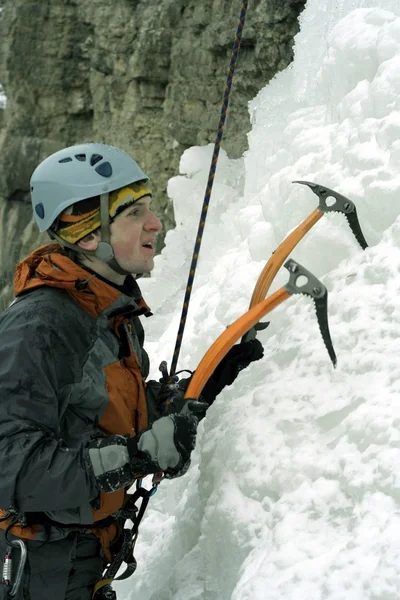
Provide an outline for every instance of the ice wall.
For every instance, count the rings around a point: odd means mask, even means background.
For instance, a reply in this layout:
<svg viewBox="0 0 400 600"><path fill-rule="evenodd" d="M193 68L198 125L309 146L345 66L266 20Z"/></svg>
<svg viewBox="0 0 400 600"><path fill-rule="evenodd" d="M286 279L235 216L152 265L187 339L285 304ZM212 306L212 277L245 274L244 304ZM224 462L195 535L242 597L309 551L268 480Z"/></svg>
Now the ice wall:
<svg viewBox="0 0 400 600"><path fill-rule="evenodd" d="M349 1L308 0L296 41L294 63L271 82L249 105L253 126L246 157L232 162L222 153L214 190L181 354L180 367L195 368L205 351L226 326L246 310L256 280L270 254L285 236L318 205L312 191L290 182L301 178L330 186L355 201L364 233L371 247L363 252L354 240L344 218L334 214L323 218L292 255L323 280L329 291L330 326L339 361L334 371L322 344L311 303L303 298L290 300L271 314L271 327L259 336L265 345L265 358L242 373L234 386L222 393L201 425L191 470L180 480L162 483L142 526L136 554L140 564L136 576L118 587L127 599L157 600L397 600L400 587L400 546L399 493L400 435L399 430L400 356L400 157L400 5L397 0ZM143 291L156 316L145 323L155 377L159 360L171 358L212 148L191 148L182 156L180 176L171 180L168 188L177 214L177 229L168 233L166 248L156 262L153 278L142 282ZM274 288L288 280L283 269Z"/></svg>

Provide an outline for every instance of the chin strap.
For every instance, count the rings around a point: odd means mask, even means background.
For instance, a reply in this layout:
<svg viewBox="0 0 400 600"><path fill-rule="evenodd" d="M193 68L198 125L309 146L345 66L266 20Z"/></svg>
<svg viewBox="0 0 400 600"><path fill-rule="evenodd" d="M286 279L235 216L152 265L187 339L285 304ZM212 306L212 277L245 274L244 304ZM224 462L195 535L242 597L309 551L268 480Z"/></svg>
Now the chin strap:
<svg viewBox="0 0 400 600"><path fill-rule="evenodd" d="M47 230L50 238L54 239L63 247L69 248L75 252L86 256L90 258L94 256L107 265L118 274L126 276L131 274L131 273L123 269L116 260L113 249L110 243L110 228L109 205L109 192L100 195L101 235L101 239L96 250L94 251L83 250L78 244L72 244L63 239L51 230Z"/></svg>
<svg viewBox="0 0 400 600"><path fill-rule="evenodd" d="M101 239L95 252L94 251L95 256L108 265L117 273L123 275L129 275L130 273L121 267L115 258L114 252L110 242L110 228L109 205L109 193L105 193L100 195L101 234Z"/></svg>

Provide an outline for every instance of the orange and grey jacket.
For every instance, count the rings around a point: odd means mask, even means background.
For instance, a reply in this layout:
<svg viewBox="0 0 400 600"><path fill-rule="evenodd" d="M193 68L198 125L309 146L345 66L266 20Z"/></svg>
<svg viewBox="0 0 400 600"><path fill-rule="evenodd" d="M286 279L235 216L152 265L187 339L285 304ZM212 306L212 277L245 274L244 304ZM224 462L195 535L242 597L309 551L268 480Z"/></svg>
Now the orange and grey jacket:
<svg viewBox="0 0 400 600"><path fill-rule="evenodd" d="M35 251L17 266L14 283L16 300L0 316L0 507L5 510L12 508L25 515L30 526L22 529L17 524L10 530L16 536L52 540L65 537L71 529L86 527L101 537L105 553L116 532L115 525L102 526L102 521L123 506L126 496L124 488L108 494L99 492L85 454L88 441L100 432L133 436L148 426L149 417L144 379L148 374L148 358L143 349L143 331L138 316L150 313L133 278L130 293L126 294L93 275L64 255L56 245L47 245ZM0 526L4 530L9 522L3 521Z"/></svg>

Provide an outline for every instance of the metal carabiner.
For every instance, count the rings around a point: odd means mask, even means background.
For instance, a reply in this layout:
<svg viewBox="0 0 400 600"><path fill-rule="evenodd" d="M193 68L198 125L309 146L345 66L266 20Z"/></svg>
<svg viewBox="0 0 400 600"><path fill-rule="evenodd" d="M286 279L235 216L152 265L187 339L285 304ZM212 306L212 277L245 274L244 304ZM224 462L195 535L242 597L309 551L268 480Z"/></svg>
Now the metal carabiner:
<svg viewBox="0 0 400 600"><path fill-rule="evenodd" d="M149 497L153 496L156 492L158 488L159 484L160 484L164 477L164 472L160 471L162 472L155 473L153 476L152 483L152 488L148 492Z"/></svg>
<svg viewBox="0 0 400 600"><path fill-rule="evenodd" d="M12 574L12 550L15 548L19 548L21 554L19 563L14 584L12 586L8 594L9 597L14 597L17 593L22 581L27 555L27 551L25 543L21 540L7 541L10 547L6 554L3 564L2 583L7 586L11 586Z"/></svg>
<svg viewBox="0 0 400 600"><path fill-rule="evenodd" d="M159 485L164 477L164 472L161 471L154 474L152 480L152 487L149 489L145 489L142 485L142 479L138 479L136 482L136 487L138 491L141 487L143 491L141 495L142 498L146 497L149 498L153 496L157 491Z"/></svg>

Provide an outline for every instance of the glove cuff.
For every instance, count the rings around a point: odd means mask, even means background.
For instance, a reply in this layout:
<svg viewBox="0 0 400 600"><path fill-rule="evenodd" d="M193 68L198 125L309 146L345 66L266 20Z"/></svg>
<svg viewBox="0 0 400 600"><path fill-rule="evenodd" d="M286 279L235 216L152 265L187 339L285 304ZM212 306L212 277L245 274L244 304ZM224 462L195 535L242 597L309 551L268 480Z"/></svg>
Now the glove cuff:
<svg viewBox="0 0 400 600"><path fill-rule="evenodd" d="M139 451L137 441L137 437L129 437L127 440L127 448L130 460L132 460L138 457L138 453Z"/></svg>

